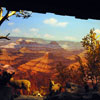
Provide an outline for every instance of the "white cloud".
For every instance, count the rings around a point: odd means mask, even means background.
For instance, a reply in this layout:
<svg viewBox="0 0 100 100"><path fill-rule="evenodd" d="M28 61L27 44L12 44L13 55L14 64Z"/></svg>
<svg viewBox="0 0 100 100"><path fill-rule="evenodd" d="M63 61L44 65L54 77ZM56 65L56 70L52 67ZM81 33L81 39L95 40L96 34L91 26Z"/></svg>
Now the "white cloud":
<svg viewBox="0 0 100 100"><path fill-rule="evenodd" d="M36 28L32 28L28 31L34 32L38 32L40 30Z"/></svg>
<svg viewBox="0 0 100 100"><path fill-rule="evenodd" d="M64 27L69 23L67 22L59 22L57 19L53 18L49 18L51 19L47 19L43 21L43 23L48 24L54 26Z"/></svg>
<svg viewBox="0 0 100 100"><path fill-rule="evenodd" d="M74 37L70 36L66 36L65 39L71 41L76 41L78 40Z"/></svg>
<svg viewBox="0 0 100 100"><path fill-rule="evenodd" d="M100 29L96 29L95 31L97 34L100 33Z"/></svg>
<svg viewBox="0 0 100 100"><path fill-rule="evenodd" d="M16 29L12 29L12 32L17 33L21 32L22 31L18 28L14 28Z"/></svg>
<svg viewBox="0 0 100 100"><path fill-rule="evenodd" d="M15 23L11 22L7 24L10 26L15 25L13 24Z"/></svg>
<svg viewBox="0 0 100 100"><path fill-rule="evenodd" d="M48 19L44 20L45 25L46 24L50 24L53 25L57 23L57 20L53 18Z"/></svg>
<svg viewBox="0 0 100 100"><path fill-rule="evenodd" d="M49 39L50 37L50 39L53 38L54 38L54 36L49 34L45 34L44 37Z"/></svg>
<svg viewBox="0 0 100 100"><path fill-rule="evenodd" d="M58 26L64 27L69 23L65 22L60 22L59 21Z"/></svg>
<svg viewBox="0 0 100 100"><path fill-rule="evenodd" d="M42 36L38 33L39 31L39 29L37 28L32 28L28 30L31 32L30 34L36 37L40 37Z"/></svg>
<svg viewBox="0 0 100 100"><path fill-rule="evenodd" d="M41 37L41 35L37 33L33 33L33 36L40 37Z"/></svg>

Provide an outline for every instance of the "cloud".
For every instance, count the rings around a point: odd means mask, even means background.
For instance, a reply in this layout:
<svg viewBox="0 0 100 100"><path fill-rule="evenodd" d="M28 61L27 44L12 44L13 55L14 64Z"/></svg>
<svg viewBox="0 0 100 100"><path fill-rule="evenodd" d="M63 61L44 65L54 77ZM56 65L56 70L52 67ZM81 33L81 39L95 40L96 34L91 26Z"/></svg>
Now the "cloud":
<svg viewBox="0 0 100 100"><path fill-rule="evenodd" d="M54 36L49 34L45 34L44 37L49 39L50 37L50 39L53 38L54 38Z"/></svg>
<svg viewBox="0 0 100 100"><path fill-rule="evenodd" d="M40 30L36 28L32 28L28 31L34 32L38 32Z"/></svg>
<svg viewBox="0 0 100 100"><path fill-rule="evenodd" d="M59 22L57 19L53 18L49 18L51 19L47 19L43 21L43 23L48 24L54 26L64 27L69 23L67 22Z"/></svg>
<svg viewBox="0 0 100 100"><path fill-rule="evenodd" d="M96 29L95 31L97 34L100 33L100 29Z"/></svg>
<svg viewBox="0 0 100 100"><path fill-rule="evenodd" d="M40 37L42 36L38 33L39 31L39 29L37 28L32 28L28 30L33 33L30 34L34 34L32 35L36 37Z"/></svg>
<svg viewBox="0 0 100 100"><path fill-rule="evenodd" d="M74 37L70 36L66 36L65 39L71 41L76 41L78 40Z"/></svg>
<svg viewBox="0 0 100 100"><path fill-rule="evenodd" d="M14 28L16 29L12 29L12 32L17 33L21 32L22 31L18 28Z"/></svg>
<svg viewBox="0 0 100 100"><path fill-rule="evenodd" d="M40 37L42 36L38 33L33 33L33 36Z"/></svg>
<svg viewBox="0 0 100 100"><path fill-rule="evenodd" d="M15 23L11 22L7 24L10 26L15 25L13 24Z"/></svg>

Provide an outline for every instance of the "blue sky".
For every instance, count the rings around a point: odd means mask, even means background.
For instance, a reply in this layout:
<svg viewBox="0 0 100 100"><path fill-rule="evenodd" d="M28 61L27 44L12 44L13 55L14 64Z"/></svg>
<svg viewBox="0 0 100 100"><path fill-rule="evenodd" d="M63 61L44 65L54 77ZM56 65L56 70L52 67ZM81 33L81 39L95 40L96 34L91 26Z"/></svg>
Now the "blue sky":
<svg viewBox="0 0 100 100"><path fill-rule="evenodd" d="M0 30L0 35L5 35L10 32L11 33L10 36L25 37L37 38L41 38L51 40L58 40L75 41L81 41L84 36L89 33L90 29L95 28L95 32L99 34L100 34L100 20L94 20L90 19L86 20L81 19L77 19L73 16L64 16L58 15L51 13L42 14L40 13L35 13L33 12L31 17L27 19L19 18L14 15L9 18L9 21L6 21L1 25Z"/></svg>

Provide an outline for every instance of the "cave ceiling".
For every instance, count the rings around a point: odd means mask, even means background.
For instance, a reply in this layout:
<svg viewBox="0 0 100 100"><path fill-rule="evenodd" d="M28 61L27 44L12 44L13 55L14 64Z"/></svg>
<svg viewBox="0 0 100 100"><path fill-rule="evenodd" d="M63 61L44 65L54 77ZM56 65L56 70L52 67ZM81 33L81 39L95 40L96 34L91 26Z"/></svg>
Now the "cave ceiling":
<svg viewBox="0 0 100 100"><path fill-rule="evenodd" d="M73 0L66 0L66 2L62 0L54 0L56 1L49 0L45 1L33 0L34 1L27 0L21 1L23 0L18 1L20 0L13 0L12 2L8 2L11 0L6 1L8 0L0 0L0 3L1 7L6 7L7 10L13 11L26 10L38 13L44 13L42 14L49 13L53 13L58 15L67 16L74 16L75 18L84 19L95 19L100 20L100 6L98 2L97 1L97 0L93 1L91 0L92 1L79 0L81 1Z"/></svg>

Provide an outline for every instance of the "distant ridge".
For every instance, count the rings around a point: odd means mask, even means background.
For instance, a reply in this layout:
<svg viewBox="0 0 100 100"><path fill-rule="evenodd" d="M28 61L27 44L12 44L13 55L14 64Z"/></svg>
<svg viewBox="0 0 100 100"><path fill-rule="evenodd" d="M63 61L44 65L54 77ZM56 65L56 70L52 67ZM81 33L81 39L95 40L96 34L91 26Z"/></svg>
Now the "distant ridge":
<svg viewBox="0 0 100 100"><path fill-rule="evenodd" d="M59 46L61 46L63 48L69 50L67 49L72 50L76 50L83 49L82 44L80 42L68 41L64 41L66 40L62 41L64 40L56 41L47 40L40 38L33 38L19 37L8 37L12 40L8 41L6 40L2 40L2 44L0 44L0 46L3 45L5 45L9 43L15 42L20 39L26 40L29 41L29 40L37 43L44 44L49 44L47 43L54 44L59 44Z"/></svg>

